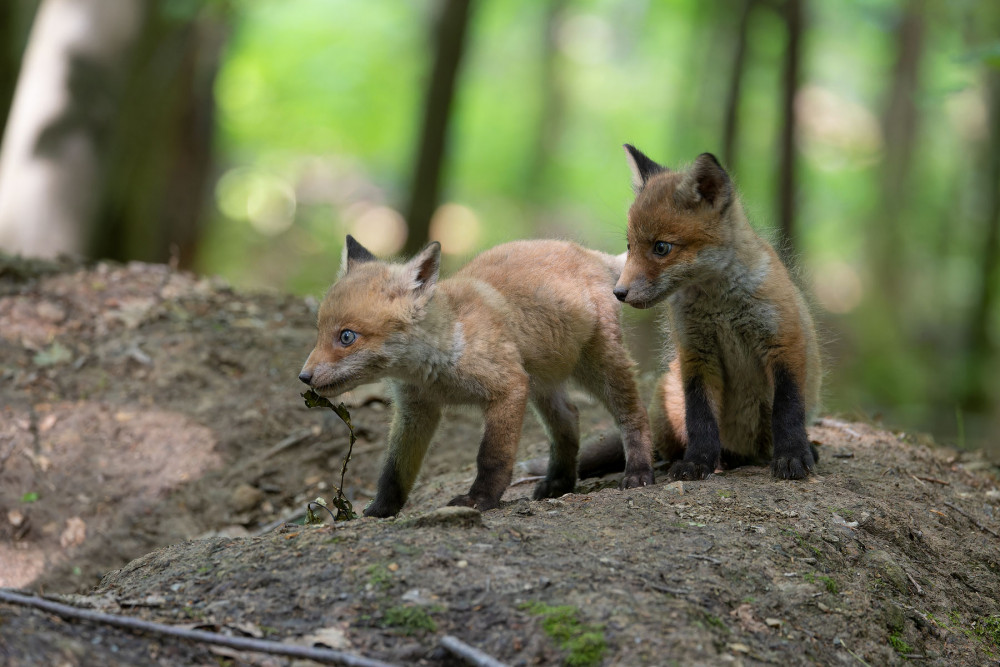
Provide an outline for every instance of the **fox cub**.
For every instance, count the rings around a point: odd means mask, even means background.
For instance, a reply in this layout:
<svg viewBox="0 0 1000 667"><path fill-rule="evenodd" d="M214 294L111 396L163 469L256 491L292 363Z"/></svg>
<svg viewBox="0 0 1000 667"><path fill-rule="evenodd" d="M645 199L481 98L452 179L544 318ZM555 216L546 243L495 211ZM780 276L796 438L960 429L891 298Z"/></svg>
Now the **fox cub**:
<svg viewBox="0 0 1000 667"><path fill-rule="evenodd" d="M656 446L667 460L677 459L667 474L672 479L703 479L721 464L769 463L776 478L803 479L819 458L806 436L806 420L818 407L821 380L820 357L814 327L807 305L773 248L751 229L729 176L712 154L701 154L688 171L672 171L655 162L629 144L624 146L637 196L628 213L628 256L614 292L618 299L637 308L648 308L666 300L672 351L667 372L660 378L650 415Z"/></svg>
<svg viewBox="0 0 1000 667"><path fill-rule="evenodd" d="M573 379L607 406L621 431L627 463L622 489L652 484L651 437L647 418L633 375L633 364L623 345L619 304L611 292L624 260L562 241L520 241L502 245L482 253L450 279L438 281L441 246L434 242L405 264L382 262L348 235L338 279L319 306L317 343L298 377L321 395L331 397L364 383L387 377L393 390L395 407L388 438L388 449L374 500L363 513L384 518L399 513L411 490L445 404L473 404L483 408L486 426L477 457L477 475L468 493L449 502L485 510L496 508L511 479L526 407L530 401L551 440L547 476L534 488L535 499L559 496L575 489L579 440L578 412L567 396L566 382Z"/></svg>

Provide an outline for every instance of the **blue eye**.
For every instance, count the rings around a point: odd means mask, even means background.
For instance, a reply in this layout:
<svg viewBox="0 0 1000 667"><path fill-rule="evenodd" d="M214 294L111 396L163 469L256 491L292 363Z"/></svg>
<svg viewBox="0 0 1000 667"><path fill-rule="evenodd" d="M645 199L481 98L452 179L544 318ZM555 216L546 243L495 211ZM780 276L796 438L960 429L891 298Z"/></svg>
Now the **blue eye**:
<svg viewBox="0 0 1000 667"><path fill-rule="evenodd" d="M660 241L656 241L653 246L653 254L661 256L665 256L671 251L672 247L671 243Z"/></svg>
<svg viewBox="0 0 1000 667"><path fill-rule="evenodd" d="M353 331L348 329L344 329L340 334L339 339L342 345L347 346L351 345L357 338L357 334Z"/></svg>

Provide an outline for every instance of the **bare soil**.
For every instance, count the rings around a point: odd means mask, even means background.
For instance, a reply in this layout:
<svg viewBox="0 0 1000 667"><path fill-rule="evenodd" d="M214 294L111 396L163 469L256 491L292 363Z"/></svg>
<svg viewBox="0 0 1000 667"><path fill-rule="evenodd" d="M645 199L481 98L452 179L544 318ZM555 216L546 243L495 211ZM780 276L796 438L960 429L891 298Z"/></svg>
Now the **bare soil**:
<svg viewBox="0 0 1000 667"><path fill-rule="evenodd" d="M155 266L24 262L0 258L0 585L40 592L74 604L170 623L334 648L399 664L461 664L438 644L449 633L508 664L903 664L987 664L1000 657L1000 496L995 467L976 454L937 447L929 439L827 418L809 430L822 455L815 475L802 482L775 482L764 467L727 471L702 482L665 483L621 493L613 477L581 481L575 494L548 501L530 501L531 482L513 485L499 510L459 515L439 508L471 483L482 419L471 411L446 415L412 498L399 518L310 526L284 525L317 496L330 497L347 447L347 429L331 411L304 408L296 375L313 342L315 302L276 293L242 294L219 283ZM290 664L289 660L131 633L0 602L0 664ZM391 408L376 385L346 396L358 436L344 489L359 509L372 497ZM582 428L593 434L610 427L609 416L581 395ZM545 453L541 429L529 417L523 430L522 459Z"/></svg>

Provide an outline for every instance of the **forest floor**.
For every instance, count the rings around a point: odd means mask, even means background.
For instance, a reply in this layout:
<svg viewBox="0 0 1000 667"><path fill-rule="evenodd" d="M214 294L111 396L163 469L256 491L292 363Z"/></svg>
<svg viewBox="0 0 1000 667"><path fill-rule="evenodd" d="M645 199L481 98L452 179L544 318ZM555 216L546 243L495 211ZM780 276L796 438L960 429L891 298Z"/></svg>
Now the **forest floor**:
<svg viewBox="0 0 1000 667"><path fill-rule="evenodd" d="M508 664L903 664L986 664L1000 657L1000 497L996 467L976 454L936 446L927 439L827 417L809 429L822 455L815 475L801 482L774 481L765 468L738 468L699 482L665 483L621 493L613 477L583 480L573 495L532 502L530 482L512 485L498 510L457 515L439 509L471 483L482 420L473 411L447 413L410 501L396 520L363 519L322 526L286 525L316 496L331 497L348 443L348 430L331 411L305 409L296 373L314 343L315 302L276 293L247 294L162 266L22 262L0 258L0 586L32 591L73 604L176 625L308 645L316 642L354 654L400 664L463 664L440 647L447 633ZM0 663L13 665L290 664L290 659L123 631L95 622L70 621L19 605L0 603ZM344 488L359 510L372 495L391 409L378 385L345 396L358 436ZM610 428L610 417L580 394L582 431L593 433ZM523 430L522 460L546 451L542 429L529 417Z"/></svg>

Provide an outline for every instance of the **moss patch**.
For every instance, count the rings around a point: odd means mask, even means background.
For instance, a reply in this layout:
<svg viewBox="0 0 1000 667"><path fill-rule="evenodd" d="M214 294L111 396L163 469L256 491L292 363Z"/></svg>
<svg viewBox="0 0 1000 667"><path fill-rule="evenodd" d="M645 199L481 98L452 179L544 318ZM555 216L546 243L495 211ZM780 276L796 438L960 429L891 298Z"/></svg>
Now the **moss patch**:
<svg viewBox="0 0 1000 667"><path fill-rule="evenodd" d="M568 652L563 664L573 667L588 667L599 664L602 660L607 648L603 633L604 627L600 624L584 624L579 620L577 608L570 606L552 606L539 602L524 603L521 608L531 614L542 618L542 626L547 635L557 642L560 648Z"/></svg>

